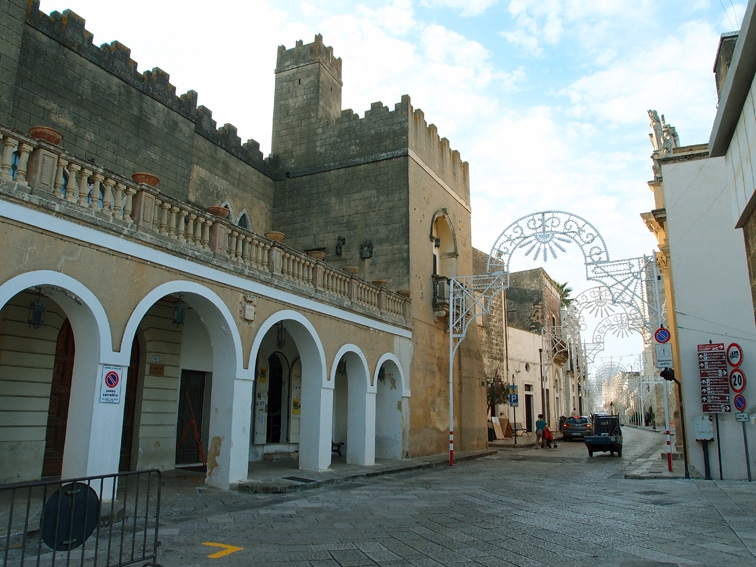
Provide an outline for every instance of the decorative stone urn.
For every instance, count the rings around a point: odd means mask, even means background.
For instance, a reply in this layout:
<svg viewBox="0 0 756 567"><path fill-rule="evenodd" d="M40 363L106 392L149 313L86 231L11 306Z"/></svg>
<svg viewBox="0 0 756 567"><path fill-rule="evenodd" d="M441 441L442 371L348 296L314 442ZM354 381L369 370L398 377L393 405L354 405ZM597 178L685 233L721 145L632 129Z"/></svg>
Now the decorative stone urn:
<svg viewBox="0 0 756 567"><path fill-rule="evenodd" d="M132 174L132 179L137 183L141 184L145 184L151 187L156 187L160 180L156 175L144 172L136 172Z"/></svg>
<svg viewBox="0 0 756 567"><path fill-rule="evenodd" d="M306 252L309 256L321 261L325 259L326 255L326 252L321 250L310 250Z"/></svg>
<svg viewBox="0 0 756 567"><path fill-rule="evenodd" d="M359 272L359 267L357 266L346 266L342 268L343 271L353 276L358 274Z"/></svg>
<svg viewBox="0 0 756 567"><path fill-rule="evenodd" d="M44 126L34 126L29 129L29 133L33 138L43 140L55 145L59 145L62 141L63 137L62 133L50 127Z"/></svg>
<svg viewBox="0 0 756 567"><path fill-rule="evenodd" d="M227 218L230 213L229 209L225 207L215 205L217 206L211 206L207 208L208 213L220 218Z"/></svg>
<svg viewBox="0 0 756 567"><path fill-rule="evenodd" d="M384 287L387 285L388 281L389 280L383 279L379 279L377 280L373 280L372 283L377 286L380 287Z"/></svg>
<svg viewBox="0 0 756 567"><path fill-rule="evenodd" d="M410 290L398 290L397 293L398 294L403 297L406 298L410 298L411 294Z"/></svg>
<svg viewBox="0 0 756 567"><path fill-rule="evenodd" d="M264 233L264 236L270 240L272 240L276 242L282 242L285 236L286 235L282 232L276 231L269 231Z"/></svg>

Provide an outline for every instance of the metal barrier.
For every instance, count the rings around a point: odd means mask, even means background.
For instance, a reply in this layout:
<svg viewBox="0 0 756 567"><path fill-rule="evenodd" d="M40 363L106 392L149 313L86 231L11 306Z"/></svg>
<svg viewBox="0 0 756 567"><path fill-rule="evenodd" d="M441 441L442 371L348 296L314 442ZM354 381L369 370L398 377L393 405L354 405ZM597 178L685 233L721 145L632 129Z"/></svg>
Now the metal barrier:
<svg viewBox="0 0 756 567"><path fill-rule="evenodd" d="M157 559L159 516L162 478L158 469L70 479L43 481L0 486L0 518L7 517L4 535L0 533L0 552L4 567L46 567L77 565L91 567L116 567L139 563L159 567Z"/></svg>

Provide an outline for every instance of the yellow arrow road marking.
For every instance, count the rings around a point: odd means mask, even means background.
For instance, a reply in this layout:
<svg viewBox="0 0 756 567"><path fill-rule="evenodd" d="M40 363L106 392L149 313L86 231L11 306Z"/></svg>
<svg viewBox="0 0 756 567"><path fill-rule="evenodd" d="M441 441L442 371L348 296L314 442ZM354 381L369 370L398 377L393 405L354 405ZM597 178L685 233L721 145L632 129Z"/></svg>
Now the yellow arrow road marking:
<svg viewBox="0 0 756 567"><path fill-rule="evenodd" d="M233 553L245 549L242 547L234 546L220 543L212 542L202 542L204 543L201 545L224 548L222 550L207 556L210 558L219 558Z"/></svg>

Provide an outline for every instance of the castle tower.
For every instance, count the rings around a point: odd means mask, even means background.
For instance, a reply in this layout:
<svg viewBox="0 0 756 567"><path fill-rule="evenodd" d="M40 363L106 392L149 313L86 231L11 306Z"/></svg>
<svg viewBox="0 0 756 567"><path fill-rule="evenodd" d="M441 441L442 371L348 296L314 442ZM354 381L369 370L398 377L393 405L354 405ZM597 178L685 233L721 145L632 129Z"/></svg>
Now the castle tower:
<svg viewBox="0 0 756 567"><path fill-rule="evenodd" d="M313 43L304 45L302 41L297 41L295 47L287 50L284 45L278 48L274 99L272 153L279 157L281 165L286 169L307 165L308 157L314 153L314 136L321 121L333 123L341 114L341 93L342 85L341 74L342 60L333 56L333 49L323 44L322 36L317 34Z"/></svg>

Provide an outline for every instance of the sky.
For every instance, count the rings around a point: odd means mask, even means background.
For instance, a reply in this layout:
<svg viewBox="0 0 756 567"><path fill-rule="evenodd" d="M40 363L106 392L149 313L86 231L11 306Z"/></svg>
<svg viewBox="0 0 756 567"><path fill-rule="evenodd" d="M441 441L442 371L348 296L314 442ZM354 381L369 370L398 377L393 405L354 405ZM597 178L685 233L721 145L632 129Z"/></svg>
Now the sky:
<svg viewBox="0 0 756 567"><path fill-rule="evenodd" d="M503 231L517 219L542 211L567 211L588 220L604 238L612 261L652 254L657 243L638 215L654 208L653 195L646 182L652 178L648 110L654 109L676 128L683 146L708 142L717 104L713 67L721 33L738 30L747 4L740 0L446 0L344 1L246 0L209 3L205 0L41 0L40 9L46 13L70 9L84 18L97 46L116 40L129 47L140 72L158 67L169 74L178 95L193 89L219 125L234 124L242 140L256 139L265 155L270 152L274 75L278 46L293 47L297 39L310 44L318 33L343 61L342 107L363 116L374 101L393 109L405 94L470 166L473 246L488 253ZM545 263L514 255L510 271L543 267L556 281L569 283L573 297L597 284L586 281L581 249L575 246ZM637 368L641 342L639 335L613 343L595 361L597 365L609 360Z"/></svg>

